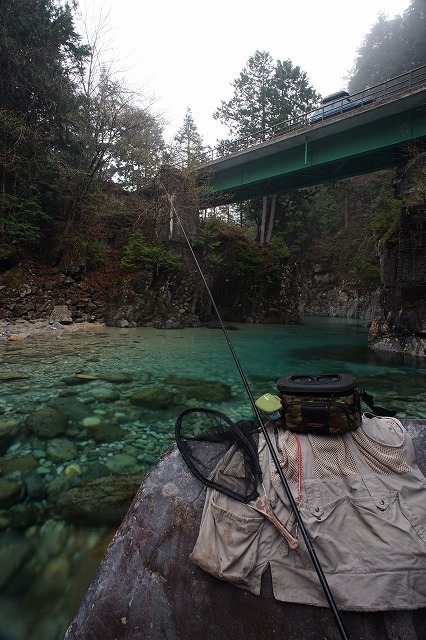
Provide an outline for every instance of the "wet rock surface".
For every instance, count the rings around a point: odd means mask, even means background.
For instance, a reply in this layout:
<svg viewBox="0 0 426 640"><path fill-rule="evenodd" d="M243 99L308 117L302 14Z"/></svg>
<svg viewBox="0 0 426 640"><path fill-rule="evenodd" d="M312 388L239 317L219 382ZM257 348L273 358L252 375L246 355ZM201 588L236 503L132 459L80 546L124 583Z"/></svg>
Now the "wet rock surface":
<svg viewBox="0 0 426 640"><path fill-rule="evenodd" d="M191 475L176 448L171 446L146 478L110 545L74 620L66 633L65 640L157 640L164 638L171 640L198 640L201 636L213 640L267 640L278 637L283 640L318 639L338 640L340 636L329 609L278 602L273 598L270 577L265 573L260 597L215 579L187 560L197 537L204 499L204 488ZM366 613L342 612L341 616L351 640L394 640L398 638L421 640L426 638L426 610ZM426 420L407 421L403 423L412 435L421 471L426 474Z"/></svg>
<svg viewBox="0 0 426 640"><path fill-rule="evenodd" d="M109 525L113 526L124 517L143 479L143 475L138 472L133 475L125 475L110 477L103 477L89 481L79 486L69 489L58 498L56 505L56 512L64 520L73 523L97 526ZM135 467L133 461L132 471Z"/></svg>

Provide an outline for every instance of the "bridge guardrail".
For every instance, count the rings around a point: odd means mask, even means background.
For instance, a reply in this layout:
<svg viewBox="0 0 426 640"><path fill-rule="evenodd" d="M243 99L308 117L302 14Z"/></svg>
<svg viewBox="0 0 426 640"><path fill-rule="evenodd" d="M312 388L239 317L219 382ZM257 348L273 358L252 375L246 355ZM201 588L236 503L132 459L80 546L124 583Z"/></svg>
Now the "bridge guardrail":
<svg viewBox="0 0 426 640"><path fill-rule="evenodd" d="M240 139L232 141L226 141L212 149L210 160L228 155L243 150L287 133L292 133L309 125L309 118L314 111L310 111L254 133ZM426 83L426 64L415 69L385 81L356 93L351 96L354 100L361 100L367 96L373 98L373 102L365 108L371 108L379 100L396 95L404 91L410 91Z"/></svg>

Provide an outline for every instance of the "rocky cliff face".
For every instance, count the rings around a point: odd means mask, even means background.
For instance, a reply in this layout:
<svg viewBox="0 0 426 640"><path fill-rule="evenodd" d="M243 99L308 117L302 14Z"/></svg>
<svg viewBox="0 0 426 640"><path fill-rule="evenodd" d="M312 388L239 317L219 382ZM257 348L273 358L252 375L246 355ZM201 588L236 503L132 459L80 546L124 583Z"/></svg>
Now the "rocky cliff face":
<svg viewBox="0 0 426 640"><path fill-rule="evenodd" d="M424 205L413 204L402 208L401 228L399 242L396 246L384 248L381 257L381 271L383 286L381 301L382 314L373 319L369 334L369 344L372 349L378 351L389 351L419 357L426 357L426 209Z"/></svg>
<svg viewBox="0 0 426 640"><path fill-rule="evenodd" d="M151 270L141 270L137 273L126 271L117 262L111 261L99 270L75 274L63 273L59 269L32 258L13 265L0 265L0 320L12 322L21 319L29 321L42 320L64 324L87 322L104 322L109 326L125 327L154 326L161 328L193 327L216 319L212 305L200 274L191 266L163 275L154 274ZM264 278L261 272L250 278L225 277L206 273L206 279L211 287L217 305L224 320L242 322L295 324L301 321L299 305L300 295L300 286L296 267L286 267L282 271L277 269L272 283L270 273Z"/></svg>
<svg viewBox="0 0 426 640"><path fill-rule="evenodd" d="M312 270L302 289L301 304L302 312L311 315L360 319L368 321L380 313L380 306L379 301L380 291L363 291L346 281L336 282L336 275L323 267L319 263L312 265Z"/></svg>

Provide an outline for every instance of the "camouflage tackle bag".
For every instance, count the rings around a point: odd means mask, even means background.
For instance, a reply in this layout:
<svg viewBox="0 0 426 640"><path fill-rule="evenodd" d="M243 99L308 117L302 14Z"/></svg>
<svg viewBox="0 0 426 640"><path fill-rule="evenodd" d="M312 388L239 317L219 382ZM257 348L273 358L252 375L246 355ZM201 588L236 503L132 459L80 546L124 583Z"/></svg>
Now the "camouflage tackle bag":
<svg viewBox="0 0 426 640"><path fill-rule="evenodd" d="M285 427L293 432L323 434L341 434L358 428L361 424L361 394L358 389L358 384L354 375L343 373L335 374L309 375L293 375L280 378L277 383L278 395L282 403L281 418Z"/></svg>

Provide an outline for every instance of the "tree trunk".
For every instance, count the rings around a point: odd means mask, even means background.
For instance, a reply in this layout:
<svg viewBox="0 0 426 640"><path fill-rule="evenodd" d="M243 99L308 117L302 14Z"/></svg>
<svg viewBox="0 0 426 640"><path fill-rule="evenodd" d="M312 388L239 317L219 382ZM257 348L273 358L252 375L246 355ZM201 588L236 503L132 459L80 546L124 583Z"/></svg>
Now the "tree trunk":
<svg viewBox="0 0 426 640"><path fill-rule="evenodd" d="M266 215L267 217L267 196L263 196L263 203L262 218L260 231L259 244L261 247L264 243L265 239Z"/></svg>
<svg viewBox="0 0 426 640"><path fill-rule="evenodd" d="M271 240L273 227L275 215L277 198L277 194L274 194L272 197L270 212L266 241L267 245Z"/></svg>

